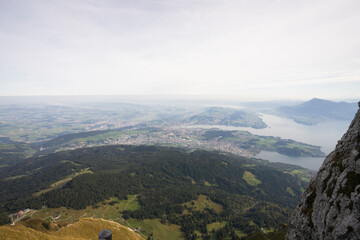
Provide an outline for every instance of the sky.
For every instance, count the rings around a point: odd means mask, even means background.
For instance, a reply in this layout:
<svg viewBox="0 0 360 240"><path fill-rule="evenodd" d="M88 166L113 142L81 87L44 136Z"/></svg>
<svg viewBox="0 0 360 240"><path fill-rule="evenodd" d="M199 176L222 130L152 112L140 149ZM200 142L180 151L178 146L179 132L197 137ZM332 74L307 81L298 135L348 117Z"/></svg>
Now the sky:
<svg viewBox="0 0 360 240"><path fill-rule="evenodd" d="M360 99L360 0L303 0L299 1L285 0L116 0L0 0L0 96L41 95L116 95L223 96L241 99L308 99L314 97L330 99Z"/></svg>

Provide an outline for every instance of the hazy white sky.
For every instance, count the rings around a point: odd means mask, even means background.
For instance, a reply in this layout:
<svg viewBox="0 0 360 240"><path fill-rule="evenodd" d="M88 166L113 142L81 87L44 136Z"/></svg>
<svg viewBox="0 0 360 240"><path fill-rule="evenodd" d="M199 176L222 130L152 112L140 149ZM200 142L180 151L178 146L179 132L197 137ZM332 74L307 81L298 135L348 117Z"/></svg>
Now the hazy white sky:
<svg viewBox="0 0 360 240"><path fill-rule="evenodd" d="M241 98L292 98L303 99L318 97L335 99L360 97L360 1L340 0L262 0L100 0L0 0L0 95L27 95L130 94L226 95Z"/></svg>

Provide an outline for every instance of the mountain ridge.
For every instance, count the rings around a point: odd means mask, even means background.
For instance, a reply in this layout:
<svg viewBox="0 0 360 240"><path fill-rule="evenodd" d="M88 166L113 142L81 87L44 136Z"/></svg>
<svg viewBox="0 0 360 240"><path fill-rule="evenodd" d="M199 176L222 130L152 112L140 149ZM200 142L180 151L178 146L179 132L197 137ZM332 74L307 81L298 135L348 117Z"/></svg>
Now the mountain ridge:
<svg viewBox="0 0 360 240"><path fill-rule="evenodd" d="M347 131L338 143L334 151L329 154L322 165L315 177L312 178L308 187L302 195L300 203L292 215L290 222L290 226L286 238L288 240L299 239L303 240L308 239L360 239L360 110L358 110Z"/></svg>
<svg viewBox="0 0 360 240"><path fill-rule="evenodd" d="M318 98L314 98L306 102L293 106L286 106L278 108L278 112L283 116L291 118L297 122L302 124L309 125L315 125L321 122L328 120L351 120L356 112L357 108L356 103L339 102L335 102Z"/></svg>
<svg viewBox="0 0 360 240"><path fill-rule="evenodd" d="M267 128L267 126L262 120L258 114L247 110L242 110L229 108L219 107L209 107L204 111L200 113L196 114L185 120L185 122L189 122L193 124L200 125L220 125L240 127L251 127L257 129Z"/></svg>

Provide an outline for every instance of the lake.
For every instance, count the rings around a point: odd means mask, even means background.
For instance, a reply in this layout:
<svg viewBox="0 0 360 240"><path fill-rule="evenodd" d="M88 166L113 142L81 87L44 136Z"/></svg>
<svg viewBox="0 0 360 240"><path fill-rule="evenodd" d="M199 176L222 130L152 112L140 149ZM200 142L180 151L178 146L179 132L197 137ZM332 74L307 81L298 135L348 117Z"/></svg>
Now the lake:
<svg viewBox="0 0 360 240"><path fill-rule="evenodd" d="M240 130L247 131L253 134L265 136L277 136L286 139L291 139L297 141L314 145L320 146L322 151L327 154L334 150L338 140L340 140L343 135L347 130L351 122L352 121L327 121L313 126L305 125L297 123L291 119L267 114L261 114L261 117L268 127L263 129L255 129L247 127L239 127L216 125L196 125L196 127L209 128L214 128L214 127L225 130ZM299 157L297 158L284 155L274 152L263 151L254 157L259 158L266 159L270 161L288 163L297 165L314 170L318 170L325 158L303 157Z"/></svg>
<svg viewBox="0 0 360 240"><path fill-rule="evenodd" d="M308 169L315 170L317 171L323 162L325 158L326 157L293 157L285 155L275 152L265 151L261 151L259 154L255 155L255 158L264 159L274 162L278 162L287 163L289 164L301 166Z"/></svg>

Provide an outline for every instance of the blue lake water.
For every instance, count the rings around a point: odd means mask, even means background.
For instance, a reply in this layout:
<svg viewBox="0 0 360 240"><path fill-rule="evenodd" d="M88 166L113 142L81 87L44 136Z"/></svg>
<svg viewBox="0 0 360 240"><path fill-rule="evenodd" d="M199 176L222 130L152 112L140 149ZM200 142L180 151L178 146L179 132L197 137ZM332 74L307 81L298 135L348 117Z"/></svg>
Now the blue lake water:
<svg viewBox="0 0 360 240"><path fill-rule="evenodd" d="M262 129L256 129L245 127L238 127L215 125L217 126L202 125L199 127L210 128L219 128L225 130L244 130L257 135L268 136L277 136L286 139L293 139L293 140L309 144L320 146L322 151L327 154L334 150L338 140L340 140L343 135L347 130L351 121L328 121L312 126L304 125L297 123L291 119L267 114L261 114L263 120L269 127ZM262 151L261 153L255 156L255 157L271 161L288 163L297 165L314 170L318 170L325 158L303 157L297 157L297 158L284 155L274 152Z"/></svg>
<svg viewBox="0 0 360 240"><path fill-rule="evenodd" d="M255 156L255 158L265 159L274 162L279 162L291 164L300 166L317 171L321 165L325 158L323 157L293 157L277 153L278 152L261 151L260 153Z"/></svg>

